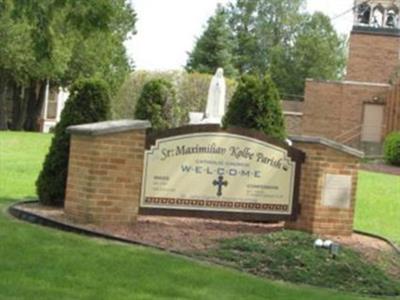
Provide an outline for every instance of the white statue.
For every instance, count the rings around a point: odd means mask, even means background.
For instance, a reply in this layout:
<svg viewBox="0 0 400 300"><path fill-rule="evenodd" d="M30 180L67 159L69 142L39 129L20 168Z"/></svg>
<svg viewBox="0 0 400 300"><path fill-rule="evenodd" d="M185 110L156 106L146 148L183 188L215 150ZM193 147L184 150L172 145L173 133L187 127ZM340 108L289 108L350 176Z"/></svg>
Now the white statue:
<svg viewBox="0 0 400 300"><path fill-rule="evenodd" d="M223 68L218 68L217 72L213 77L209 89L207 103L206 111L205 116L204 123L216 123L220 124L223 117L225 113L225 103L226 87L225 80L223 76Z"/></svg>
<svg viewBox="0 0 400 300"><path fill-rule="evenodd" d="M218 68L216 73L213 77L211 81L208 94L207 103L205 114L201 113L189 112L190 124L222 124L222 119L225 113L225 103L226 87L225 80L223 76L223 68Z"/></svg>

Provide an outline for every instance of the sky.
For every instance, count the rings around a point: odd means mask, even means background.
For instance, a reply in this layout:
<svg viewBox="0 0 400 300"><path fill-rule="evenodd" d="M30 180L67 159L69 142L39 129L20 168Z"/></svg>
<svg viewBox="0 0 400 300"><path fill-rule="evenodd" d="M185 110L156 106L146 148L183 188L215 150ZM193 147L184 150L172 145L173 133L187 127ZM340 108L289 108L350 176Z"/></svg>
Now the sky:
<svg viewBox="0 0 400 300"><path fill-rule="evenodd" d="M208 19L212 16L218 3L225 4L230 0L130 0L137 14L138 20L136 24L137 34L127 41L126 44L129 56L133 59L136 70L166 70L181 69L185 65L187 58L187 52L191 52L196 40L203 32ZM353 16L350 10L353 4L353 0L307 0L307 5L306 9L310 12L321 11L332 18L332 22L338 32L342 34L349 34L353 20Z"/></svg>

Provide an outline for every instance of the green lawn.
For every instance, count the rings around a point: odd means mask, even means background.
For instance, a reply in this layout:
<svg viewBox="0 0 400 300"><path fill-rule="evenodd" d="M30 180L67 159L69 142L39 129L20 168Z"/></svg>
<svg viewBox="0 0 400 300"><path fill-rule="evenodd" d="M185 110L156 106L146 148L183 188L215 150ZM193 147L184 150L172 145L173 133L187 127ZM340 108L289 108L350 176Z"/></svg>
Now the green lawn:
<svg viewBox="0 0 400 300"><path fill-rule="evenodd" d="M25 197L35 197L34 183L50 140L51 135L1 132L0 137L0 299L127 299L266 299L281 300L322 299L327 300L366 299L350 294L340 293L335 291L261 279L232 270L193 261L158 251L140 247L129 246L92 239L20 222L7 215L5 211L8 205Z"/></svg>
<svg viewBox="0 0 400 300"><path fill-rule="evenodd" d="M395 242L400 246L400 176L395 176L369 172L360 171L357 192L357 201L355 223L355 228L360 230L385 236Z"/></svg>
<svg viewBox="0 0 400 300"><path fill-rule="evenodd" d="M19 199L25 197L36 198L34 184L49 146L52 135L46 134L0 132L0 198Z"/></svg>

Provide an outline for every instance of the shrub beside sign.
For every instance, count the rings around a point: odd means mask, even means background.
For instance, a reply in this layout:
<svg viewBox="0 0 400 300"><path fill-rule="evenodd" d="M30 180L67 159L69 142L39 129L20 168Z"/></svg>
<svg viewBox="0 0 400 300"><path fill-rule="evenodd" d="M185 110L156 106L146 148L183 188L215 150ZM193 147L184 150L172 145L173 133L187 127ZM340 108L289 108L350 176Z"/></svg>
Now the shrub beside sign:
<svg viewBox="0 0 400 300"><path fill-rule="evenodd" d="M242 135L225 132L201 132L177 135L156 139L154 144L145 153L141 200L140 207L146 212L156 209L158 213L164 209L169 214L186 211L197 212L217 213L226 215L230 213L241 214L247 219L252 219L251 215L258 215L263 217L253 219L266 219L269 215L275 219L285 219L295 217L297 205L296 174L302 161L289 156L288 147L283 147L258 139ZM296 150L292 148L291 155Z"/></svg>

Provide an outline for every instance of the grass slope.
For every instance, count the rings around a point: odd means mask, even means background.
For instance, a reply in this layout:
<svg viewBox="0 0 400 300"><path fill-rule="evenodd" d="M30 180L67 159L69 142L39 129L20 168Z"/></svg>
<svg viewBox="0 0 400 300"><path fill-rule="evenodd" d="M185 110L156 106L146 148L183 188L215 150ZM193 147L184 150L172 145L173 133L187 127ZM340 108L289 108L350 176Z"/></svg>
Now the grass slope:
<svg viewBox="0 0 400 300"><path fill-rule="evenodd" d="M21 223L10 219L2 214L0 218L1 236L0 258L0 299L147 299L300 299L362 299L357 297L328 290L298 286L277 282L269 282L237 272L219 267L209 266L167 254L139 247L123 246L95 240Z"/></svg>
<svg viewBox="0 0 400 300"><path fill-rule="evenodd" d="M394 241L400 246L400 176L388 175L370 172L360 171L358 184L355 223L355 228L364 231L381 235L386 237Z"/></svg>
<svg viewBox="0 0 400 300"><path fill-rule="evenodd" d="M367 261L358 253L346 247L342 247L339 254L336 258L332 258L328 251L314 248L313 243L316 237L306 233L293 231L283 231L261 236L245 236L220 241L217 247L204 253L206 258L224 263L256 275L298 283L305 283L317 286L321 286L365 294L379 296L383 295L392 296L400 296L400 281L389 277L381 267ZM388 258L387 263L396 263L400 268L400 258Z"/></svg>
<svg viewBox="0 0 400 300"><path fill-rule="evenodd" d="M50 141L51 135L0 132L0 299L52 299L190 299L248 299L299 300L303 299L346 300L367 299L358 296L329 290L285 283L268 281L227 269L194 262L161 252L138 247L127 246L96 240L20 222L9 217L5 212L7 205L22 198L35 196L34 182L39 171Z"/></svg>

